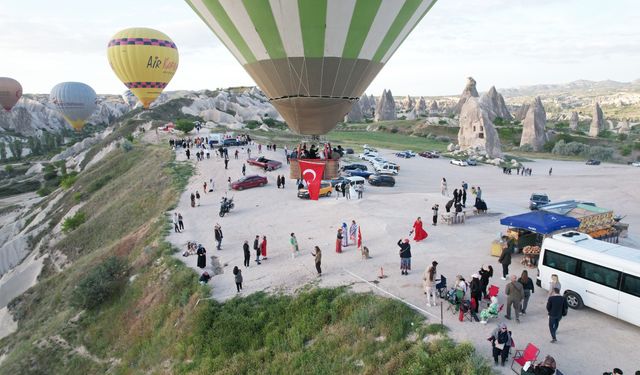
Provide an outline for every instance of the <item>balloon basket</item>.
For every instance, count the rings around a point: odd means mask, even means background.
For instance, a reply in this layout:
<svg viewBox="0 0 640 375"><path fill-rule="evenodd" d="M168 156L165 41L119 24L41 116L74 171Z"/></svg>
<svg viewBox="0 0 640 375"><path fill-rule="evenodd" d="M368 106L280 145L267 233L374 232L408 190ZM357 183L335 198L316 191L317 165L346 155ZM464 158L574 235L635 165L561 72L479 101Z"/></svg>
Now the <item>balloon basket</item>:
<svg viewBox="0 0 640 375"><path fill-rule="evenodd" d="M338 177L340 173L340 166L339 159L301 159L300 160L307 161L317 163L324 163L324 173L322 179L325 180L333 179ZM290 159L290 179L302 179L301 172L298 161L299 159L294 159Z"/></svg>

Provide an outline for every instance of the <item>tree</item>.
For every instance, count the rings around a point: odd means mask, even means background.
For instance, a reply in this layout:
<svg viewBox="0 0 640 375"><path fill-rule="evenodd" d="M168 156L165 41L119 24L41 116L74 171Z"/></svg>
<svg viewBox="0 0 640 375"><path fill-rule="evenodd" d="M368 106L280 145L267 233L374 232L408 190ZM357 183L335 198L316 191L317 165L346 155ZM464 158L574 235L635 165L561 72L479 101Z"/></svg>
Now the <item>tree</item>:
<svg viewBox="0 0 640 375"><path fill-rule="evenodd" d="M9 148L12 154L13 158L17 160L21 159L22 155L23 147L24 146L21 140L15 139L14 139L12 143L9 144Z"/></svg>
<svg viewBox="0 0 640 375"><path fill-rule="evenodd" d="M193 122L185 119L180 119L176 121L176 129L186 134L190 132L190 131L194 129L194 125Z"/></svg>
<svg viewBox="0 0 640 375"><path fill-rule="evenodd" d="M0 142L0 159L1 161L5 161L7 157L6 149L6 145L4 142Z"/></svg>

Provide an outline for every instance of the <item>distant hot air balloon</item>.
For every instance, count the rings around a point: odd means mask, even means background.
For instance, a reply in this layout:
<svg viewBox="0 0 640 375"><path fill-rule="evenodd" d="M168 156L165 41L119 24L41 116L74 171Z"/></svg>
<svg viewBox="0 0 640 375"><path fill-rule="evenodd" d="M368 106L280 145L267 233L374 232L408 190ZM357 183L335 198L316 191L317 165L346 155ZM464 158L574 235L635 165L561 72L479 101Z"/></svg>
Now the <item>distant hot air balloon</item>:
<svg viewBox="0 0 640 375"><path fill-rule="evenodd" d="M179 57L176 45L167 35L159 31L148 28L129 28L116 33L108 43L108 60L117 77L133 92L143 105L146 110L151 104L157 98L171 80L178 67Z"/></svg>
<svg viewBox="0 0 640 375"><path fill-rule="evenodd" d="M66 120L75 130L80 131L83 127L86 121L93 113L97 109L96 100L97 100L95 91L89 86L83 83L75 82L65 82L55 85L50 94L50 101L55 104L58 109Z"/></svg>
<svg viewBox="0 0 640 375"><path fill-rule="evenodd" d="M434 0L185 0L227 47L266 94L293 131L308 135L320 135L329 132L349 111L352 105L364 91L411 31L434 4Z"/></svg>
<svg viewBox="0 0 640 375"><path fill-rule="evenodd" d="M14 79L6 77L0 77L0 104L5 110L10 111L20 98L22 95L22 87L19 82Z"/></svg>

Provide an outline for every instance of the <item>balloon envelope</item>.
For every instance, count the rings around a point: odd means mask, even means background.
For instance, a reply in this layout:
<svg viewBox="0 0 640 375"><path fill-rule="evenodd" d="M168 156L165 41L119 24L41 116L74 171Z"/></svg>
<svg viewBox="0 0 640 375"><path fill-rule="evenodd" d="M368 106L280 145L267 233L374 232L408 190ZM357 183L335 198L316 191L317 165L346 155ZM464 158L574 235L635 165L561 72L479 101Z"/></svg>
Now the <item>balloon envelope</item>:
<svg viewBox="0 0 640 375"><path fill-rule="evenodd" d="M19 82L14 79L6 77L0 77L0 104L5 110L10 111L20 98L22 95L22 87Z"/></svg>
<svg viewBox="0 0 640 375"><path fill-rule="evenodd" d="M63 116L74 129L78 131L82 129L86 121L93 113L97 109L96 100L97 100L95 91L89 86L83 83L75 82L64 82L54 86L50 94L50 101L54 103Z"/></svg>
<svg viewBox="0 0 640 375"><path fill-rule="evenodd" d="M146 109L157 98L171 80L177 69L179 61L178 51L174 42L165 34L157 30L146 28L129 28L115 34L108 44L108 60L117 77L134 93Z"/></svg>
<svg viewBox="0 0 640 375"><path fill-rule="evenodd" d="M434 4L436 0L185 0L227 47L266 94L293 131L303 134L318 135L327 133L348 113L352 105L364 91L410 32Z"/></svg>

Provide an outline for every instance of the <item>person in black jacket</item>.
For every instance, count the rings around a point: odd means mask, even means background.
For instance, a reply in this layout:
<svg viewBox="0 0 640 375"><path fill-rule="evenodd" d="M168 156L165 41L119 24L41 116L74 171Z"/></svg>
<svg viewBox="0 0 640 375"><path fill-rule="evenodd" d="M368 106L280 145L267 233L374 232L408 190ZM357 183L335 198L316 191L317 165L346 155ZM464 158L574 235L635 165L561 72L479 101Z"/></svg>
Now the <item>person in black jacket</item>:
<svg viewBox="0 0 640 375"><path fill-rule="evenodd" d="M397 243L400 248L399 253L401 262L400 266L402 275L408 275L408 271L411 270L411 247L409 243L409 238L402 240L401 238Z"/></svg>
<svg viewBox="0 0 640 375"><path fill-rule="evenodd" d="M257 264L261 264L260 259L261 250L260 247L260 236L258 235L257 234L255 240L254 238L253 248L256 253L256 258L255 260Z"/></svg>
<svg viewBox="0 0 640 375"><path fill-rule="evenodd" d="M478 312L480 302L482 298L482 291L480 278L480 274L473 274L472 279L470 285L470 295L472 299L475 299L475 304L476 305L472 304L473 308L473 312L477 314Z"/></svg>
<svg viewBox="0 0 640 375"><path fill-rule="evenodd" d="M501 263L503 271L503 275L502 280L506 280L509 273L509 266L511 263L511 252L512 254L511 242L507 236L502 236L502 251L500 256L498 260L500 264Z"/></svg>
<svg viewBox="0 0 640 375"><path fill-rule="evenodd" d="M487 292L487 288L489 283L489 279L494 276L493 275L493 267L490 265L483 265L479 271L481 286L483 296L485 299L489 299L488 293Z"/></svg>
<svg viewBox="0 0 640 375"><path fill-rule="evenodd" d="M498 359L501 358L501 365L504 366L509 354L510 349L512 345L511 331L508 331L507 327L505 323L500 323L497 328L493 331L492 335L488 339L492 345L492 354L494 359L495 365L498 365Z"/></svg>
<svg viewBox="0 0 640 375"><path fill-rule="evenodd" d="M221 242L223 238L221 227L217 222L216 225L214 227L214 231L215 239L217 243L217 250L221 250Z"/></svg>
<svg viewBox="0 0 640 375"><path fill-rule="evenodd" d="M245 240L243 245L244 261L244 265L245 267L249 267L250 259L250 248L249 246L248 241Z"/></svg>
<svg viewBox="0 0 640 375"><path fill-rule="evenodd" d="M551 343L557 342L556 335L557 330L559 326L559 323L562 317L567 315L568 306L566 300L563 295L559 295L560 291L558 288L554 288L553 293L548 299L546 307L548 312L549 318L549 325L550 333L552 337Z"/></svg>
<svg viewBox="0 0 640 375"><path fill-rule="evenodd" d="M528 277L528 273L527 270L523 270L521 276L518 280L523 286L524 292L524 297L522 302L520 314L526 315L526 310L528 306L528 302L531 295L534 291L534 285L532 279Z"/></svg>

